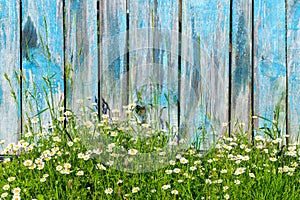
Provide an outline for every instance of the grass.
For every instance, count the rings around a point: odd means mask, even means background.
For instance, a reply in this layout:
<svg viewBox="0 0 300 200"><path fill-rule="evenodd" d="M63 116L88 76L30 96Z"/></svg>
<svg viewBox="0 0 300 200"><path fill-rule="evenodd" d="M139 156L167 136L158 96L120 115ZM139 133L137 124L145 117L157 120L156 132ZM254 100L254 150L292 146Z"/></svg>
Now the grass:
<svg viewBox="0 0 300 200"><path fill-rule="evenodd" d="M166 130L162 130L151 124L141 124L137 119L134 105L126 106L123 111L127 114L124 121L117 117L112 118L105 114L99 119L97 113L92 110L93 104L85 106L80 100L81 109L77 114L61 107L52 109L52 123L44 123L37 117L29 118L25 126L26 128L20 136L20 141L15 144L6 144L4 140L0 142L4 151L0 153L8 156L0 164L0 191L1 199L125 199L267 199L300 199L300 173L299 169L300 149L296 144L283 145L284 138L278 137L270 137L259 129L253 143L248 142L248 132L242 131L242 127L237 127L231 138L225 133L210 150L205 153L192 146L186 146L178 149L174 148L170 151L170 141L177 139L169 135ZM137 164L143 164L142 170L137 169ZM164 165L155 165L156 169L148 167L160 163ZM113 112L117 116L119 111Z"/></svg>

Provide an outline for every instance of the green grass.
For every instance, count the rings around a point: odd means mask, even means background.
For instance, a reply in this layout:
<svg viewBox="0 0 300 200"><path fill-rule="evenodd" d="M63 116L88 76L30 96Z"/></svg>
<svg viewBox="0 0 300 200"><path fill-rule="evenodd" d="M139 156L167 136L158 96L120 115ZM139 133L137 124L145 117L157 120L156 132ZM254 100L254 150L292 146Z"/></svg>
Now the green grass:
<svg viewBox="0 0 300 200"><path fill-rule="evenodd" d="M172 149L172 153L168 154L168 146L170 138L164 131L153 127L157 126L138 123L133 107L126 108L127 114L126 120L115 119L111 120L105 115L99 120L96 113L86 105L79 113L65 112L63 108L52 109L53 116L51 125L45 124L35 117L28 120L25 131L20 135L21 139L17 144L7 144L2 141L3 154L12 156L0 163L0 194L2 199L136 199L281 199L300 199L300 173L299 169L300 153L300 147L295 145L283 146L283 138L277 137L272 139L267 135L257 136L252 143L248 142L248 132L243 132L239 126L231 138L225 133L211 149L205 153L191 146L179 149ZM158 166L156 170L135 170L135 163L144 163L144 169L154 164L155 160L147 163L148 154L157 155L151 158L161 159L164 165ZM67 126L63 124L67 118Z"/></svg>

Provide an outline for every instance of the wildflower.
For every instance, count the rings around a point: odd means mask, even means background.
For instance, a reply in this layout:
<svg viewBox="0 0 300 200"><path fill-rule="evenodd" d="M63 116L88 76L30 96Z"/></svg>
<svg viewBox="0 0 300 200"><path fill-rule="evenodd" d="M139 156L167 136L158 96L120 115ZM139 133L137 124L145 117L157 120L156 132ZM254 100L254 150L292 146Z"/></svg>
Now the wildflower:
<svg viewBox="0 0 300 200"><path fill-rule="evenodd" d="M69 163L65 163L64 166L66 169L70 169L71 168L71 164Z"/></svg>
<svg viewBox="0 0 300 200"><path fill-rule="evenodd" d="M69 116L73 115L72 114L72 112L68 111L67 110L64 114L64 115Z"/></svg>
<svg viewBox="0 0 300 200"><path fill-rule="evenodd" d="M21 200L21 197L18 195L14 195L12 199L13 200Z"/></svg>
<svg viewBox="0 0 300 200"><path fill-rule="evenodd" d="M219 172L222 174L223 174L227 173L227 170L225 169L223 169Z"/></svg>
<svg viewBox="0 0 300 200"><path fill-rule="evenodd" d="M46 180L46 178L44 177L40 179L40 182L45 182Z"/></svg>
<svg viewBox="0 0 300 200"><path fill-rule="evenodd" d="M173 190L172 189L171 194L177 195L178 193L178 191L177 190Z"/></svg>
<svg viewBox="0 0 300 200"><path fill-rule="evenodd" d="M191 166L190 169L190 171L195 171L197 168L195 166Z"/></svg>
<svg viewBox="0 0 300 200"><path fill-rule="evenodd" d="M255 136L254 140L255 139L257 141L263 141L265 139L261 136Z"/></svg>
<svg viewBox="0 0 300 200"><path fill-rule="evenodd" d="M61 122L63 122L65 119L65 117L61 117L63 116L59 117L58 118L57 120Z"/></svg>
<svg viewBox="0 0 300 200"><path fill-rule="evenodd" d="M8 193L6 192L1 194L1 198L6 198L8 195Z"/></svg>
<svg viewBox="0 0 300 200"><path fill-rule="evenodd" d="M72 147L73 146L73 142L70 141L66 144L70 147Z"/></svg>
<svg viewBox="0 0 300 200"><path fill-rule="evenodd" d="M240 183L240 181L238 180L234 180L234 183L237 185L241 184Z"/></svg>
<svg viewBox="0 0 300 200"><path fill-rule="evenodd" d="M77 176L81 176L84 175L84 171L80 170L82 171L78 171L76 174Z"/></svg>
<svg viewBox="0 0 300 200"><path fill-rule="evenodd" d="M117 182L118 186L119 185L123 183L123 180L119 179Z"/></svg>
<svg viewBox="0 0 300 200"><path fill-rule="evenodd" d="M36 168L36 164L34 164L30 166L27 168L32 170Z"/></svg>
<svg viewBox="0 0 300 200"><path fill-rule="evenodd" d="M163 185L162 188L163 190L167 190L167 189L171 188L171 186L167 184L168 185Z"/></svg>
<svg viewBox="0 0 300 200"><path fill-rule="evenodd" d="M224 192L228 190L230 188L227 186L223 186L223 190Z"/></svg>
<svg viewBox="0 0 300 200"><path fill-rule="evenodd" d="M228 125L228 123L223 123L223 127L227 127Z"/></svg>
<svg viewBox="0 0 300 200"><path fill-rule="evenodd" d="M9 181L7 182L11 182L15 180L17 178L13 177L9 177L7 180Z"/></svg>
<svg viewBox="0 0 300 200"><path fill-rule="evenodd" d="M110 135L113 137L116 137L118 134L118 132L114 131L113 132L112 131Z"/></svg>
<svg viewBox="0 0 300 200"><path fill-rule="evenodd" d="M171 165L175 165L177 163L173 160L170 160L169 163Z"/></svg>
<svg viewBox="0 0 300 200"><path fill-rule="evenodd" d="M129 155L135 155L139 152L135 149L129 149L128 152Z"/></svg>
<svg viewBox="0 0 300 200"><path fill-rule="evenodd" d="M56 137L53 137L53 141L57 142L61 142L61 140L58 136L54 136ZM49 153L50 155L50 152Z"/></svg>
<svg viewBox="0 0 300 200"><path fill-rule="evenodd" d="M85 123L85 125L88 129L89 128L93 126L92 122L88 121Z"/></svg>
<svg viewBox="0 0 300 200"><path fill-rule="evenodd" d="M35 117L35 119L34 117L31 121L31 123L35 124L40 121L39 120L39 119Z"/></svg>
<svg viewBox="0 0 300 200"><path fill-rule="evenodd" d="M97 168L102 170L106 170L106 167L105 166L101 164L97 164Z"/></svg>
<svg viewBox="0 0 300 200"><path fill-rule="evenodd" d="M64 168L62 166L58 165L56 168L57 171L60 171Z"/></svg>
<svg viewBox="0 0 300 200"><path fill-rule="evenodd" d="M277 161L277 158L273 157L270 157L270 161L274 162Z"/></svg>
<svg viewBox="0 0 300 200"><path fill-rule="evenodd" d="M132 193L136 193L141 189L138 187L133 187L132 189Z"/></svg>
<svg viewBox="0 0 300 200"><path fill-rule="evenodd" d="M112 194L113 193L113 189L111 188L109 188L104 191L106 195L107 194Z"/></svg>
<svg viewBox="0 0 300 200"><path fill-rule="evenodd" d="M80 140L80 138L74 138L73 142L74 141L75 142L79 142Z"/></svg>
<svg viewBox="0 0 300 200"><path fill-rule="evenodd" d="M13 194L15 195L20 194L21 190L20 188L14 188L12 191Z"/></svg>
<svg viewBox="0 0 300 200"><path fill-rule="evenodd" d="M25 164L23 165L28 167L31 166L33 162L30 160L25 160L23 164Z"/></svg>
<svg viewBox="0 0 300 200"><path fill-rule="evenodd" d="M180 179L176 182L180 183L185 182L181 179Z"/></svg>
<svg viewBox="0 0 300 200"><path fill-rule="evenodd" d="M255 174L253 173L249 173L249 177L254 178L255 178Z"/></svg>
<svg viewBox="0 0 300 200"><path fill-rule="evenodd" d="M156 189L152 189L151 192L154 193L156 192Z"/></svg>
<svg viewBox="0 0 300 200"><path fill-rule="evenodd" d="M180 159L180 163L185 164L189 163L188 162L188 160L183 157L181 158Z"/></svg>
<svg viewBox="0 0 300 200"><path fill-rule="evenodd" d="M172 170L165 170L165 173L168 174L172 174Z"/></svg>
<svg viewBox="0 0 300 200"><path fill-rule="evenodd" d="M10 188L10 186L11 185L7 184L2 187L4 191L5 190L9 190Z"/></svg>
<svg viewBox="0 0 300 200"><path fill-rule="evenodd" d="M86 161L90 159L90 155L84 155L83 159Z"/></svg>
<svg viewBox="0 0 300 200"><path fill-rule="evenodd" d="M234 174L235 175L239 175L245 172L245 168L241 167L242 168L237 168Z"/></svg>
<svg viewBox="0 0 300 200"><path fill-rule="evenodd" d="M224 197L226 200L228 200L230 198L229 194L225 194Z"/></svg>
<svg viewBox="0 0 300 200"><path fill-rule="evenodd" d="M84 158L84 154L82 153L80 153L76 156L80 159Z"/></svg>
<svg viewBox="0 0 300 200"><path fill-rule="evenodd" d="M179 168L175 168L174 167L173 172L178 174L178 172L179 174L181 170Z"/></svg>
<svg viewBox="0 0 300 200"><path fill-rule="evenodd" d="M5 140L1 140L0 143L2 146L5 142Z"/></svg>
<svg viewBox="0 0 300 200"><path fill-rule="evenodd" d="M210 185L212 182L210 179L206 179L205 182L205 183Z"/></svg>

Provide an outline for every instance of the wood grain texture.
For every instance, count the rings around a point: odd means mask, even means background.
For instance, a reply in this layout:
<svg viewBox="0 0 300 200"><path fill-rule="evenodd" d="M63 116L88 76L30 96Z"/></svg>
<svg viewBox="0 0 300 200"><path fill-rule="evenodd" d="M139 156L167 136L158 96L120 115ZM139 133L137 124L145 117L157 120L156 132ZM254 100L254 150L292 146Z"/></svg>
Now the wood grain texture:
<svg viewBox="0 0 300 200"><path fill-rule="evenodd" d="M229 62L228 58L229 52L229 1L217 0L219 1L199 1L195 0L191 1L183 1L182 26L183 33L187 38L182 40L182 57L183 55L182 73L186 80L182 84L181 91L187 91L192 89L194 96L181 94L183 102L185 97L192 103L186 104L186 108L181 108L181 115L193 114L195 121L193 123L198 125L200 134L204 131L208 131L207 138L208 143L204 144L203 148L207 148L214 139L215 136L221 135L224 131L221 124L228 121L228 103L229 98L228 94L229 84Z"/></svg>
<svg viewBox="0 0 300 200"><path fill-rule="evenodd" d="M129 71L130 75L129 84L129 102L138 104L147 107L148 112L150 108L152 103L153 105L154 93L151 87L152 83L155 85L156 80L153 80L154 77L155 79L154 70L157 67L154 62L153 51L153 39L155 30L154 27L155 23L154 16L155 7L154 0L130 0L129 3L129 51L130 55L129 64ZM143 121L147 119L139 119ZM139 93L141 94L140 97L139 99Z"/></svg>
<svg viewBox="0 0 300 200"><path fill-rule="evenodd" d="M252 43L251 39L252 19L252 6L251 2L247 1L239 0L233 0L232 9L232 52L231 57L232 61L231 72L231 104L231 120L230 118L232 129L236 123L245 123L245 130L247 130L250 122L251 106L252 98L251 100L252 78L251 53Z"/></svg>
<svg viewBox="0 0 300 200"><path fill-rule="evenodd" d="M127 85L128 80L127 75L127 64L126 57L127 53L126 40L126 0L104 0L100 2L100 51L100 73L99 75L101 84L100 89L100 98L104 100L109 106L111 110L116 109L122 112L122 106L126 105L128 104Z"/></svg>
<svg viewBox="0 0 300 200"><path fill-rule="evenodd" d="M67 81L67 107L77 111L78 106L77 101L82 98L88 106L98 101L98 56L97 33L97 0L89 0L85 1L75 0L66 0L66 7L65 11L66 21L66 49L67 63L66 67L70 69L70 77L66 77Z"/></svg>
<svg viewBox="0 0 300 200"><path fill-rule="evenodd" d="M299 130L300 126L300 109L299 104L300 100L300 96L299 92L300 88L300 19L299 21L300 13L300 2L296 1L288 0L287 3L287 43L288 75L288 129L291 136L291 143L296 141L300 142Z"/></svg>
<svg viewBox="0 0 300 200"><path fill-rule="evenodd" d="M43 90L44 86L48 95L52 90L53 96L53 104L51 108L56 108L63 105L63 93L64 89L63 78L64 73L63 64L63 4L62 0L46 0L38 1L22 0L22 67L24 76L26 80L23 85L23 89L22 93L23 97L23 119L26 119L26 112L29 117L33 117L42 110L48 107L45 100L46 96ZM51 121L49 111L41 114L40 116L44 125ZM43 75L50 77L56 75L51 80L51 87L48 87L43 79ZM30 97L29 92L31 92L36 99L26 97ZM34 88L34 84L36 84L36 91Z"/></svg>
<svg viewBox="0 0 300 200"><path fill-rule="evenodd" d="M178 70L179 38L179 14L181 9L179 0L170 0L166 1L162 0L155 0L154 5L154 24L155 30L153 39L153 43L154 49L153 54L155 66L153 69L154 77L152 78L159 86L157 89L158 93L159 101L158 101L160 109L164 108L160 114L163 116L159 119L162 123L162 128L166 128L166 124L170 124L170 127L178 127L178 109L179 100L178 75L179 71Z"/></svg>
<svg viewBox="0 0 300 200"><path fill-rule="evenodd" d="M12 86L16 93L18 100L20 100L19 96L20 94L20 88L15 78L14 80L14 71L19 71L20 63L19 64L20 49L19 45L20 37L20 18L19 14L20 8L20 1L12 1L0 0L0 51L1 57L0 76L0 112L1 116L0 125L0 140L5 140L5 146L12 142L16 142L20 131L20 107L16 104L11 96L9 84L4 77L4 73L7 73L11 80ZM0 153L4 148L0 144Z"/></svg>
<svg viewBox="0 0 300 200"><path fill-rule="evenodd" d="M286 111L285 107L286 103L286 83L285 48L285 1L281 0L267 1L263 0L255 1L254 8L255 43L254 48L255 48L254 57L254 80L255 78L254 87L254 115L262 116L272 120L276 106L280 107L280 117L279 122L284 132L285 128L285 119ZM268 127L270 124L263 120L257 120L255 124L256 128L263 126L265 122Z"/></svg>

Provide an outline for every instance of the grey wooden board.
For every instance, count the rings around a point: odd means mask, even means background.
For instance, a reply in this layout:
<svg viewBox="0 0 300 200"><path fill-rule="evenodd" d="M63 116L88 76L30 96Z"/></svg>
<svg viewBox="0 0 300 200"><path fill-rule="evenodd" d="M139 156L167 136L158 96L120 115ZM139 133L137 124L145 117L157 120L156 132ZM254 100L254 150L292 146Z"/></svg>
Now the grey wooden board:
<svg viewBox="0 0 300 200"><path fill-rule="evenodd" d="M20 48L19 44L20 38L20 18L19 14L20 6L20 1L14 1L0 0L0 27L2 27L0 30L0 51L1 57L0 76L0 112L1 116L0 121L0 141L5 139L5 144L0 146L0 153L10 142L16 142L20 132L20 120L21 118L20 107L16 104L11 96L9 84L4 77L4 75L6 72L11 80L12 86L16 93L18 99L20 104L20 90L17 82L14 78L14 73L15 71L19 72L20 62Z"/></svg>

